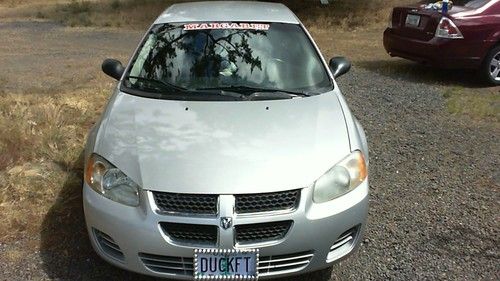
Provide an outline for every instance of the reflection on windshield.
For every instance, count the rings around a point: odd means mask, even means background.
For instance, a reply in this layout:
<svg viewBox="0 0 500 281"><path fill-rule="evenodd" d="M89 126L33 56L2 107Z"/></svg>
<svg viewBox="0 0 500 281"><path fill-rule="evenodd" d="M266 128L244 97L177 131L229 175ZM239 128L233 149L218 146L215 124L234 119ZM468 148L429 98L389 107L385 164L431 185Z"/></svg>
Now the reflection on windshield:
<svg viewBox="0 0 500 281"><path fill-rule="evenodd" d="M131 69L129 75L162 81L166 83L189 89L228 87L235 85L258 88L284 90L302 92L320 92L331 88L332 84L323 65L309 39L299 25L274 24L265 25L268 29L258 28L253 24L251 29L243 29L246 25L240 24L238 29L200 29L192 28L186 29L184 25L161 24L154 27L136 56ZM140 86L129 80L128 86L132 88Z"/></svg>

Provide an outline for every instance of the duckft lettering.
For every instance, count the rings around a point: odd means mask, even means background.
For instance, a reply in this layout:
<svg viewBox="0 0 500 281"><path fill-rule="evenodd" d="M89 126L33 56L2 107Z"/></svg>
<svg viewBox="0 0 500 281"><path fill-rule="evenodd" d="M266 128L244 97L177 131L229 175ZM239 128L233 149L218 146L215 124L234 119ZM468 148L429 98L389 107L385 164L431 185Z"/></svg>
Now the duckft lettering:
<svg viewBox="0 0 500 281"><path fill-rule="evenodd" d="M227 272L238 272L242 271L249 272L250 268L250 261L251 257L224 257L218 258L212 257L208 258L203 256L200 260L200 268L202 273Z"/></svg>

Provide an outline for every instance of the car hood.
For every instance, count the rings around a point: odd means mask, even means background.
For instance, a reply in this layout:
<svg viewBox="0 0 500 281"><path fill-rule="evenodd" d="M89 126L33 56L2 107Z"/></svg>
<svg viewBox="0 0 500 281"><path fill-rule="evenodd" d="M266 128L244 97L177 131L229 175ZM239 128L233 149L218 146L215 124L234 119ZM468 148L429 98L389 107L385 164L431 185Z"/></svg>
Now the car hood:
<svg viewBox="0 0 500 281"><path fill-rule="evenodd" d="M140 97L118 92L110 102L103 116L93 151L102 156L125 173L146 190L183 193L230 194L271 192L311 186L315 180L350 152L349 139L343 112L335 92L304 98L267 101L217 102L160 100Z"/></svg>

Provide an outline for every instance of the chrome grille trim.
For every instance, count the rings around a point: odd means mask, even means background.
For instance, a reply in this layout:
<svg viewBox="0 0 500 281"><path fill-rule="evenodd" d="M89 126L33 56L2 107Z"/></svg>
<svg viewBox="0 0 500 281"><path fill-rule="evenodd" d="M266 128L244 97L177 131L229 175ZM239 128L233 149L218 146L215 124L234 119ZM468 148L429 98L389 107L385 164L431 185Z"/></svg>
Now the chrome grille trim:
<svg viewBox="0 0 500 281"><path fill-rule="evenodd" d="M260 257L258 265L259 276L270 276L285 273L296 272L302 270L308 266L310 262L314 255L312 251L308 251L287 255L280 255L274 256Z"/></svg>
<svg viewBox="0 0 500 281"><path fill-rule="evenodd" d="M354 239L353 236L349 235L347 237L339 238L337 242L330 248L330 251L333 251L344 245Z"/></svg>
<svg viewBox="0 0 500 281"><path fill-rule="evenodd" d="M271 265L259 267L259 270L264 270L277 269L281 268L297 266L302 265L308 264L309 262L308 260L305 260L301 261L284 264Z"/></svg>
<svg viewBox="0 0 500 281"><path fill-rule="evenodd" d="M285 273L296 272L304 269L308 266L314 255L312 251L306 251L308 252L303 252L286 255L282 255L259 257L259 261L257 265L259 276L265 277ZM144 265L150 270L159 273L174 275L192 276L194 272L193 261L193 257L176 257L155 255L153 254L139 253L139 257Z"/></svg>
<svg viewBox="0 0 500 281"><path fill-rule="evenodd" d="M150 270L155 272L174 275L193 275L194 268L193 267L193 258L177 257L163 256L143 253L139 253L139 257L144 265L146 267Z"/></svg>

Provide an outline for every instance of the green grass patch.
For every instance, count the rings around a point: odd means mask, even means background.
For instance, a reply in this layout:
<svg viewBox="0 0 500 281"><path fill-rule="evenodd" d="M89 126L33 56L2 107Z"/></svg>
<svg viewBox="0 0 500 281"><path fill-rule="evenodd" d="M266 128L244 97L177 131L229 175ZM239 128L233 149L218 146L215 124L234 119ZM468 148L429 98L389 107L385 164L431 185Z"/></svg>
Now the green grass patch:
<svg viewBox="0 0 500 281"><path fill-rule="evenodd" d="M474 119L483 119L491 120L496 122L500 122L500 91L498 88L486 89L474 89L462 87L449 87L444 89L443 95L445 98L448 111L453 114L459 114L468 116Z"/></svg>

